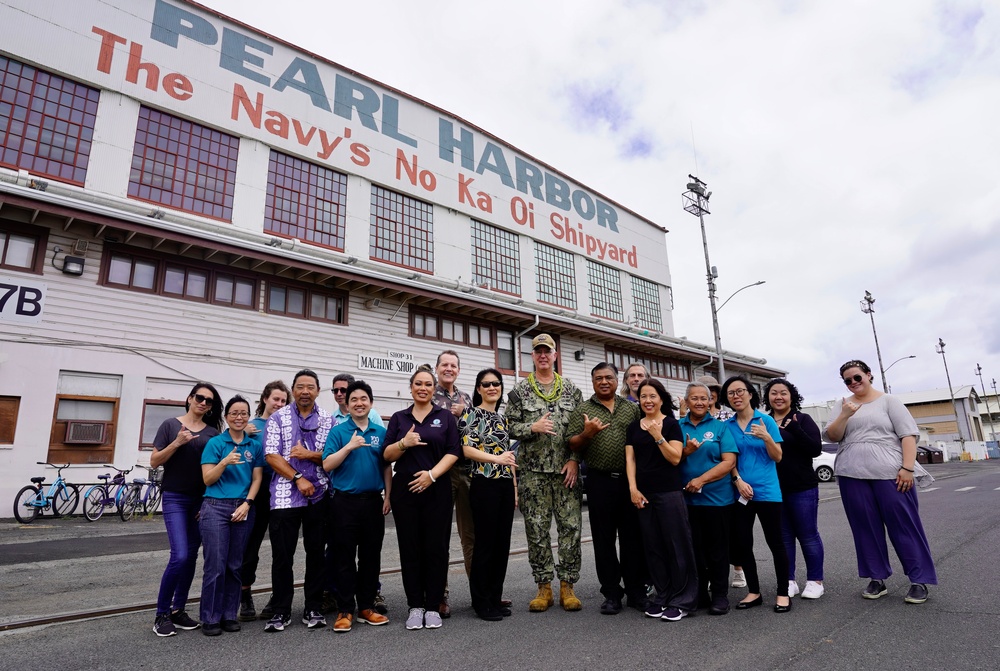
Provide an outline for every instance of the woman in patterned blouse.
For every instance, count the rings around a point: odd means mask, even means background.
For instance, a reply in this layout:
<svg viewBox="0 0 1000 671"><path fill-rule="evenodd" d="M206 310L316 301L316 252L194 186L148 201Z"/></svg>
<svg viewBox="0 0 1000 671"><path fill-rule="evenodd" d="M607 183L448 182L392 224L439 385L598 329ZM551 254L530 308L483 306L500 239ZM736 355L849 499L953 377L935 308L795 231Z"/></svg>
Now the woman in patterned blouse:
<svg viewBox="0 0 1000 671"><path fill-rule="evenodd" d="M470 578L470 590L474 609L481 620L498 621L511 614L511 610L501 604L503 586L506 574L514 512L516 505L515 454L510 450L507 419L496 411L503 396L503 380L499 371L489 368L478 372L473 397L473 408L466 412L459 425L464 456L472 461L471 472L470 501L475 531L475 540Z"/></svg>

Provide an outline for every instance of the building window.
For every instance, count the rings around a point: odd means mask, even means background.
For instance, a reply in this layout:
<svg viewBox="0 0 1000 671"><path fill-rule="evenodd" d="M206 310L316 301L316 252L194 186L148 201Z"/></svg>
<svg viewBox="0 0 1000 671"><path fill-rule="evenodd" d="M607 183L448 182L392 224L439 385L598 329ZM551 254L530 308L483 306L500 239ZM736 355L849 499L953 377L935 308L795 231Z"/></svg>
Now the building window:
<svg viewBox="0 0 1000 671"><path fill-rule="evenodd" d="M438 314L416 310L410 310L410 336L413 337L485 349L493 349L492 332L492 327L460 318L453 315Z"/></svg>
<svg viewBox="0 0 1000 671"><path fill-rule="evenodd" d="M434 270L433 241L433 209L432 205L392 191L373 185L371 203L370 258L432 274Z"/></svg>
<svg viewBox="0 0 1000 671"><path fill-rule="evenodd" d="M343 295L335 294L304 287L289 286L271 283L268 288L267 313L340 324L346 324L345 307L345 299Z"/></svg>
<svg viewBox="0 0 1000 671"><path fill-rule="evenodd" d="M140 441L140 449L147 450L154 450L154 439L161 424L167 419L184 415L185 411L184 402L157 400L146 400L143 407L142 426Z"/></svg>
<svg viewBox="0 0 1000 671"><path fill-rule="evenodd" d="M238 138L144 106L140 110L128 191L129 196L196 214L226 221L231 221L239 143Z"/></svg>
<svg viewBox="0 0 1000 671"><path fill-rule="evenodd" d="M587 265L588 282L590 290L591 311L594 316L598 316L619 321L623 320L621 280L621 275L619 271L608 266L588 260Z"/></svg>
<svg viewBox="0 0 1000 671"><path fill-rule="evenodd" d="M660 357L642 353L631 352L608 347L606 351L606 360L616 365L620 371L624 371L628 366L634 363L643 364L653 377L683 381L691 381L691 371L689 362L665 357Z"/></svg>
<svg viewBox="0 0 1000 671"><path fill-rule="evenodd" d="M183 264L176 261L113 250L107 256L103 285L177 298L253 310L257 310L258 284L254 278L221 271L210 265Z"/></svg>
<svg viewBox="0 0 1000 671"><path fill-rule="evenodd" d="M634 318L641 326L658 332L662 332L662 313L660 303L660 298L658 286L652 282L635 276L631 276L632 295L634 308Z"/></svg>
<svg viewBox="0 0 1000 671"><path fill-rule="evenodd" d="M88 165L100 91L10 59L0 56L0 165L25 170L35 174L79 185L84 185Z"/></svg>
<svg viewBox="0 0 1000 671"><path fill-rule="evenodd" d="M109 463L113 458L119 401L121 394L122 376L60 371L47 460L53 463L67 463L96 464Z"/></svg>
<svg viewBox="0 0 1000 671"><path fill-rule="evenodd" d="M576 310L577 304L574 259L571 253L537 242L535 243L537 275L537 296L540 301Z"/></svg>
<svg viewBox="0 0 1000 671"><path fill-rule="evenodd" d="M15 439L15 434L19 411L20 397L8 396L0 396L0 444L13 444Z"/></svg>
<svg viewBox="0 0 1000 671"><path fill-rule="evenodd" d="M272 150L270 154L264 228L265 232L297 239L342 251L344 247L344 234L346 218L347 175Z"/></svg>
<svg viewBox="0 0 1000 671"><path fill-rule="evenodd" d="M502 329L497 329L496 334L497 343L496 348L496 365L498 369L506 374L514 374L516 355L514 344L514 332Z"/></svg>
<svg viewBox="0 0 1000 671"><path fill-rule="evenodd" d="M485 285L494 290L520 296L520 278L519 239L517 234L473 219L471 228L472 242L472 281L478 285Z"/></svg>
<svg viewBox="0 0 1000 671"><path fill-rule="evenodd" d="M45 245L47 237L47 231L33 226L11 222L0 222L0 269L8 269L43 274Z"/></svg>

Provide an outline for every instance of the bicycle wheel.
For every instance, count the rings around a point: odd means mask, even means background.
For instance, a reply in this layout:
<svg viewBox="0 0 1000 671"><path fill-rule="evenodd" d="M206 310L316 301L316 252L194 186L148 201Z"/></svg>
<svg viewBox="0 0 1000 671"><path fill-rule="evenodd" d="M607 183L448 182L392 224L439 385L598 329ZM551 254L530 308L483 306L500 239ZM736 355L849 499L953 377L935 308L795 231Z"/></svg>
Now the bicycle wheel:
<svg viewBox="0 0 1000 671"><path fill-rule="evenodd" d="M15 517L20 524L30 524L39 514L40 510L36 503L40 489L30 485L22 488L15 497L13 512Z"/></svg>
<svg viewBox="0 0 1000 671"><path fill-rule="evenodd" d="M122 504L119 510L119 514L121 519L126 522L132 519L136 510L140 504L141 488L139 485L133 485L128 490L124 497Z"/></svg>
<svg viewBox="0 0 1000 671"><path fill-rule="evenodd" d="M155 513L159 506L162 498L163 492L160 486L155 483L151 483L147 492L147 497L143 502L145 514L151 515Z"/></svg>
<svg viewBox="0 0 1000 671"><path fill-rule="evenodd" d="M100 485L95 485L88 490L85 497L83 507L84 515L88 521L96 521L103 515L105 508L105 503L108 498L108 494L104 487Z"/></svg>
<svg viewBox="0 0 1000 671"><path fill-rule="evenodd" d="M68 516L74 513L79 503L80 494L78 485L74 484L65 483L64 487L59 490L54 496L52 503L53 513L55 517Z"/></svg>

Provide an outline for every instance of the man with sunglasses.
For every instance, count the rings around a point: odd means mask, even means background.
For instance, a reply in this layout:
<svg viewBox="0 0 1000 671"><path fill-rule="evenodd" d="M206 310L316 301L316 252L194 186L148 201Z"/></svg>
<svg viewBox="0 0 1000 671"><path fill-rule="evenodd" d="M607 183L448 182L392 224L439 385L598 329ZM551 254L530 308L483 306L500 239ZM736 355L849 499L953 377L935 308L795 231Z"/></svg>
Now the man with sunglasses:
<svg viewBox="0 0 1000 671"><path fill-rule="evenodd" d="M355 377L348 373L339 373L333 377L332 387L332 391L334 398L338 405L338 409L332 413L334 427L346 421L351 417L347 403L347 396L346 391L349 385L355 383ZM378 411L373 407L369 412L368 419L369 423L385 428L385 425Z"/></svg>
<svg viewBox="0 0 1000 671"><path fill-rule="evenodd" d="M528 559L539 592L529 605L531 612L545 612L554 602L551 582L556 574L561 581L559 602L567 612L583 608L572 587L579 579L581 561L581 494L577 484L579 456L569 450L566 439L569 417L582 401L582 392L570 381L554 371L558 355L554 339L549 334L541 334L532 339L532 356L535 370L509 392L506 411L510 437L520 441L518 452L518 499L525 523L525 532L529 550ZM557 530L559 565L554 567L549 530L554 516Z"/></svg>

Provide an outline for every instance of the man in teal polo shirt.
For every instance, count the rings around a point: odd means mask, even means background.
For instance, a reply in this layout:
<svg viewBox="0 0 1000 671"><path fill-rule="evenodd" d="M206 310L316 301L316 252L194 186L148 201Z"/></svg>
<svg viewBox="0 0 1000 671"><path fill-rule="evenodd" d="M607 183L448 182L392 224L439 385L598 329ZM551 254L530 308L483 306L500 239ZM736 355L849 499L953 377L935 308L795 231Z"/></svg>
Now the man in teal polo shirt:
<svg viewBox="0 0 1000 671"><path fill-rule="evenodd" d="M333 536L338 540L334 546L334 563L337 572L338 598L338 612L334 632L350 632L356 605L358 609L358 619L372 625L387 624L389 619L375 610L375 600L379 585L380 557L385 529L385 516L390 511L388 493L391 486L391 468L382 458L386 429L369 420L373 399L371 387L362 381L354 381L346 388L346 395L350 418L331 429L323 454L323 467L329 474L332 497L332 516Z"/></svg>

